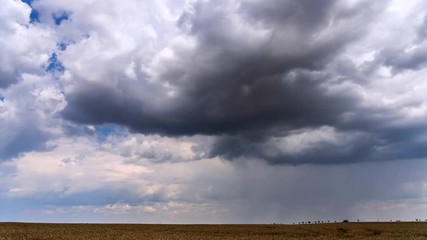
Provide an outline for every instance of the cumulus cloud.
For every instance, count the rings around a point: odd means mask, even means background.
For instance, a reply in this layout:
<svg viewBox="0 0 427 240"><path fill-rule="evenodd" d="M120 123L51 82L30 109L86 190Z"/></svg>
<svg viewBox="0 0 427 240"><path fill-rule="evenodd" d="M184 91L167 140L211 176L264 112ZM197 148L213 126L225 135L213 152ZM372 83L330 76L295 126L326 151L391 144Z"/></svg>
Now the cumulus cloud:
<svg viewBox="0 0 427 240"><path fill-rule="evenodd" d="M0 49L2 53L0 57L0 88L5 88L14 83L18 82L21 78L23 73L40 74L44 72L43 68L47 62L51 54L56 48L55 36L49 30L37 25L30 24L30 18L31 8L23 2L19 1L13 1L1 0L2 9L0 12L0 22L1 20L0 31L2 37L0 41Z"/></svg>

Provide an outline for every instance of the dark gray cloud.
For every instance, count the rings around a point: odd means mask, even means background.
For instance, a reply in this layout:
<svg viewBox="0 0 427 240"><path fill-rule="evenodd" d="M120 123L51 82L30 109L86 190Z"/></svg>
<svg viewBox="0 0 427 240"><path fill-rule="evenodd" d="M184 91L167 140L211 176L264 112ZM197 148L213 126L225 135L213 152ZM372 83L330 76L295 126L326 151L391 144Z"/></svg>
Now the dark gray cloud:
<svg viewBox="0 0 427 240"><path fill-rule="evenodd" d="M241 131L256 131L269 129L278 125L289 128L308 126L319 126L338 121L339 114L345 112L346 108L353 104L354 96L340 95L329 95L325 93L321 85L326 76L317 76L304 71L296 70L290 74L265 77L251 84L242 86L238 84L230 86L225 85L235 83L224 83L222 87L215 89L202 85L196 88L190 85L188 89L182 89L185 93L172 107L168 106L171 110L167 112L155 112L145 103L137 100L123 92L100 85L94 86L89 84L77 94L69 96L67 100L69 104L64 112L65 116L77 121L95 123L114 122L130 126L134 130L146 133L158 133L176 135L237 133ZM213 88L217 83L211 83ZM215 79L206 79L211 81Z"/></svg>
<svg viewBox="0 0 427 240"><path fill-rule="evenodd" d="M211 151L211 156L220 156L229 159L233 159L241 157L263 159L267 160L270 164L290 164L295 165L303 163L322 164L331 164L357 162L374 160L375 153L375 149L377 142L372 136L367 134L361 135L356 136L346 139L342 136L337 138L335 142L322 141L311 143L311 146L298 152L286 151L281 150L281 147L286 147L289 142L274 144L274 141L253 140L246 137L228 136L220 138L213 147Z"/></svg>
<svg viewBox="0 0 427 240"><path fill-rule="evenodd" d="M1 71L1 68L0 70L0 88L5 88L9 86L17 81L16 77L12 74L5 72Z"/></svg>
<svg viewBox="0 0 427 240"><path fill-rule="evenodd" d="M352 96L326 94L323 86L328 80L329 76L321 72L330 59L347 43L356 37L360 30L353 20L354 16L346 16L332 1L325 1L319 12L316 6L296 1L286 1L282 3L272 2L261 3L266 9L253 12L258 6L244 5L240 7L241 14L234 16L250 23L259 24L259 31L268 30L267 36L254 47L250 42L249 36L239 36L234 32L242 30L232 21L226 6L213 7L218 3L211 2L194 4L194 12L184 14L179 23L187 22L188 34L197 38L197 48L188 51L176 48L179 61L166 62L158 71L161 80L178 88L180 95L172 101L166 102L162 109L147 109L149 104L127 93L127 89L115 89L86 85L75 93L67 96L69 105L63 114L68 118L76 121L97 123L106 122L115 122L130 126L134 130L147 133L156 132L167 134L207 134L230 133L248 129L270 128L275 125L288 125L292 127L322 125L333 122L354 100ZM320 39L316 36L326 29L325 23L333 18L353 25L332 32ZM290 9L283 12L283 20L279 14L281 8ZM288 16L289 11L301 11L301 13ZM276 12L270 14L269 9ZM288 29L293 31L290 36Z"/></svg>
<svg viewBox="0 0 427 240"><path fill-rule="evenodd" d="M29 127L23 127L14 133L2 138L3 142L0 146L0 161L7 160L12 158L17 157L22 153L29 151L41 151L47 149L45 142L49 137L46 133L37 129Z"/></svg>
<svg viewBox="0 0 427 240"><path fill-rule="evenodd" d="M417 134L424 132L422 125L413 130L405 124L398 125L384 124L385 121L394 121L400 117L391 109L362 105L362 96L348 88L341 91L333 90L346 83L361 87L368 85L371 78L369 66L358 65L340 56L354 43L364 36L380 11L385 8L385 2L380 4L363 1L353 4L330 0L316 1L282 1L271 0L239 3L205 1L196 2L183 13L177 24L181 28L182 36L195 42L189 46L171 46L175 58L162 60L152 68L151 74L144 75L139 83L152 78L173 88L175 92L175 97L168 97L164 89L151 83L144 86L159 94L156 98L148 100L125 82L113 88L81 79L74 90L66 93L68 104L62 115L75 122L100 124L109 122L127 126L134 131L147 134L159 134L172 136L201 134L217 136L217 140L210 152L210 157L219 156L229 159L244 157L264 159L273 164L328 163L339 163L424 157L423 142L415 139ZM382 50L373 61L371 65L383 64L397 70L422 68L425 61L424 51L401 54L389 49ZM289 145L293 134L297 131L309 133L329 126L332 139L322 138L314 142L301 142L305 147L298 153L282 145ZM283 143L274 144L273 140L286 139ZM143 96L150 90L140 90ZM394 150L396 146L403 147L401 151ZM410 154L406 153L411 149L415 151ZM419 44L421 50L426 48Z"/></svg>
<svg viewBox="0 0 427 240"><path fill-rule="evenodd" d="M427 44L422 44L417 46L411 50L405 51L405 49L387 49L382 52L382 56L384 60L385 65L392 67L395 73L398 73L403 70L415 70L420 69L425 67L427 62Z"/></svg>

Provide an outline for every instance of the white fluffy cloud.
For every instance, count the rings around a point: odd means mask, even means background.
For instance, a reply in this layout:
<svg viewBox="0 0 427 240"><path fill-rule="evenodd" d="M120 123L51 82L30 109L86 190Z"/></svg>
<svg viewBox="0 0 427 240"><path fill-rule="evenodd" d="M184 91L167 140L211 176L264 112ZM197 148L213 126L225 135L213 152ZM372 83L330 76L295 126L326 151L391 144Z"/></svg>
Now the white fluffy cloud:
<svg viewBox="0 0 427 240"><path fill-rule="evenodd" d="M19 81L24 73L35 74L43 74L49 58L56 47L56 35L47 28L43 26L30 24L30 18L31 8L26 4L20 1L2 0L0 3L2 7L0 11L0 32L2 36L0 40L0 49L1 53L0 60L0 89L8 86Z"/></svg>

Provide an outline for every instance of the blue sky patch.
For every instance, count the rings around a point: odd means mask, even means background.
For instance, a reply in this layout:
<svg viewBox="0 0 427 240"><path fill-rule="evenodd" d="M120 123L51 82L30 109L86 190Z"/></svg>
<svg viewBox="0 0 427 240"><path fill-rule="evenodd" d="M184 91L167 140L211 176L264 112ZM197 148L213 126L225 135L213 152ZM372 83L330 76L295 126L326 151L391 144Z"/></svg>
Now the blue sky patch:
<svg viewBox="0 0 427 240"><path fill-rule="evenodd" d="M63 42L61 42L57 44L58 50L63 51L65 51L67 47L67 44Z"/></svg>
<svg viewBox="0 0 427 240"><path fill-rule="evenodd" d="M2 101L2 102L6 99L2 96L0 96L0 101Z"/></svg>
<svg viewBox="0 0 427 240"><path fill-rule="evenodd" d="M48 61L48 65L46 69L47 72L64 72L65 70L65 69L61 62L58 60L57 55L56 53L53 53L49 59Z"/></svg>
<svg viewBox="0 0 427 240"><path fill-rule="evenodd" d="M38 11L34 9L32 9L30 16L30 23L39 22L40 22L40 18L39 20L40 15Z"/></svg>
<svg viewBox="0 0 427 240"><path fill-rule="evenodd" d="M103 124L105 125L96 126L95 129L95 133L97 142L101 143L105 141L109 136L114 135L118 136L122 136L126 133L125 132L124 128L119 126L115 124Z"/></svg>
<svg viewBox="0 0 427 240"><path fill-rule="evenodd" d="M52 14L52 17L56 25L60 26L62 22L66 20L69 20L70 12L69 12L63 11L65 12L62 12L58 14Z"/></svg>

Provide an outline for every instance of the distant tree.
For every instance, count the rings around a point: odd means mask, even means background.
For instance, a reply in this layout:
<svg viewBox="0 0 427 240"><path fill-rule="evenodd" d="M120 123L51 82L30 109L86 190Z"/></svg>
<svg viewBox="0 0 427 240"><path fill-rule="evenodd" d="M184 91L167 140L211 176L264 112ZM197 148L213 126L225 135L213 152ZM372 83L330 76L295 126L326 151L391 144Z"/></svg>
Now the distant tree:
<svg viewBox="0 0 427 240"><path fill-rule="evenodd" d="M343 220L343 223L348 223L350 221L348 220Z"/></svg>

